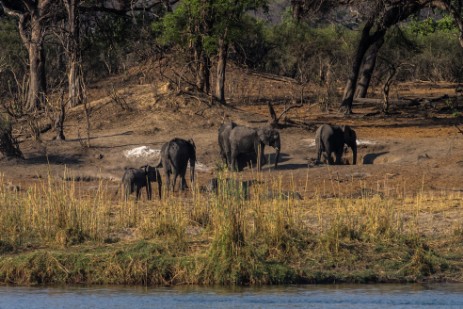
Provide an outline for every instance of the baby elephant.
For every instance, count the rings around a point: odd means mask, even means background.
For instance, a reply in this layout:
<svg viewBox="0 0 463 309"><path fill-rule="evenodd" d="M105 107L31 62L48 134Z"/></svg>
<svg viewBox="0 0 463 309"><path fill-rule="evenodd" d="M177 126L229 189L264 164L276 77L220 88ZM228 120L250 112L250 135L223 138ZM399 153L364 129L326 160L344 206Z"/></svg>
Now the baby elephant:
<svg viewBox="0 0 463 309"><path fill-rule="evenodd" d="M317 163L320 163L321 156L323 153L325 157L330 165L337 164L342 164L342 156L344 149L344 145L346 145L352 149L353 155L353 163L355 166L357 159L357 136L355 131L350 127L346 125L344 126L338 126L326 124L322 124L317 130L315 135L315 139L317 155ZM331 157L333 152L335 155L335 160Z"/></svg>
<svg viewBox="0 0 463 309"><path fill-rule="evenodd" d="M161 195L162 181L160 174L157 168L148 165L144 165L138 169L134 168L126 168L126 169L122 178L122 183L124 187L124 192L126 201L130 193L136 192L136 200L140 199L140 192L143 187L146 187L147 196L148 200L151 200L152 196L151 182L158 182L158 187L159 199L161 199Z"/></svg>

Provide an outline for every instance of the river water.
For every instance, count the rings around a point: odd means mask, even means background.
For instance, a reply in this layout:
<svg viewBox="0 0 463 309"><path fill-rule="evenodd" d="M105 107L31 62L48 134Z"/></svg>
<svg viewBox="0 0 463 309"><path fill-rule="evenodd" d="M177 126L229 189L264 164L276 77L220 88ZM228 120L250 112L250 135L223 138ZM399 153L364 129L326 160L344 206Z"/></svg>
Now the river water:
<svg viewBox="0 0 463 309"><path fill-rule="evenodd" d="M290 308L405 308L463 308L463 284L405 285L382 285L315 285L250 288L233 288L187 287L165 288L97 287L30 288L16 287L0 287L0 309L45 309L64 308L69 309L110 308L114 309L123 308L135 309L152 308Z"/></svg>

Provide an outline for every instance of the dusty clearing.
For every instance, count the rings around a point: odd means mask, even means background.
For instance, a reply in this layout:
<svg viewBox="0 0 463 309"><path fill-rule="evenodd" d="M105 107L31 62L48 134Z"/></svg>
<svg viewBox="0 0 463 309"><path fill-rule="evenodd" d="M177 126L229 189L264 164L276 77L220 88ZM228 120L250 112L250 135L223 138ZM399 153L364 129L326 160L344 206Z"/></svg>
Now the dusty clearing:
<svg viewBox="0 0 463 309"><path fill-rule="evenodd" d="M147 163L154 164L158 161L158 151L163 143L174 137L193 138L196 144L198 162L197 173L200 186L215 175L220 161L217 140L217 129L222 121L233 120L240 124L256 127L265 125L269 119L266 101L279 102L285 98L297 97L298 88L285 82L243 73L235 69L228 80L228 93L234 94L229 98L230 107L208 107L206 101L193 94L178 91L158 80L142 84L135 78L122 81L114 79L90 88L89 105L91 126L88 141L86 120L83 107L78 107L70 110L65 125L66 142L52 141L53 132L45 133L39 142L26 135L25 126L16 125L16 132L24 132L19 137L21 149L25 156L25 160L15 161L0 160L0 169L6 181L25 191L30 184L45 178L49 172L56 177L71 176L86 180L86 185L93 187L98 177L108 181L110 188L116 188L126 166L140 166ZM458 195L463 189L463 137L454 126L462 121L459 112L458 99L450 105L448 99L431 104L392 106L392 115L384 116L378 113L378 104L354 104L354 115L346 118L335 110L321 111L316 102L315 94L309 92L308 99L312 103L292 110L287 114L288 118L309 124L306 128L286 128L281 130L282 144L282 160L277 170L268 164L264 169L264 179L281 179L287 190L298 191L305 200L319 194L323 197L360 195L366 192L384 195L415 195L422 192L438 195ZM339 166L312 166L315 155L313 141L315 128L321 123L348 124L356 130L359 140L359 164ZM401 85L394 90L394 96L436 97L444 94L455 95L455 85L421 84ZM106 89L113 84L117 86L119 95L131 109L125 110L111 100ZM246 179L252 179L253 173L247 169L239 175ZM274 104L278 115L284 108L284 104ZM272 160L273 149L265 148ZM345 155L351 162L351 152ZM89 141L90 147L83 147Z"/></svg>

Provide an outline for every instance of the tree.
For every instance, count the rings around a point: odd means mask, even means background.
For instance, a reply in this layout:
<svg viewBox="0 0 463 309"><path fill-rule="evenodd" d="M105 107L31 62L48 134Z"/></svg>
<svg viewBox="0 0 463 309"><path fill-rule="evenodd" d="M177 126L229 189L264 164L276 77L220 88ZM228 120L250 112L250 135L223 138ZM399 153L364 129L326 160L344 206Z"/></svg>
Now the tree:
<svg viewBox="0 0 463 309"><path fill-rule="evenodd" d="M314 14L320 16L344 6L356 13L355 18L364 24L358 44L353 56L351 71L346 84L342 101L341 106L347 114L351 113L353 100L355 96L363 97L366 96L372 74L375 67L377 55L379 50L383 44L386 32L393 26L405 20L411 16L417 14L423 9L437 8L449 13L452 17L460 32L459 39L459 43L463 48L463 0L370 0L366 1L350 0L321 0L317 1L301 0L291 0L291 6L294 18L298 19L310 16Z"/></svg>
<svg viewBox="0 0 463 309"><path fill-rule="evenodd" d="M82 64L80 44L80 20L79 7L81 0L62 0L66 11L65 38L64 43L67 62L68 95L71 106L76 106L82 103L84 99L84 79L82 69Z"/></svg>
<svg viewBox="0 0 463 309"><path fill-rule="evenodd" d="M384 1L379 0L374 2L369 15L362 30L361 36L354 55L351 72L348 78L343 97L341 107L348 114L352 113L352 106L357 87L361 86L358 95L365 96L367 91L373 70L374 70L377 54L384 41L384 37L386 33L391 27L415 14L421 10L424 4L417 1L402 1L398 0Z"/></svg>
<svg viewBox="0 0 463 309"><path fill-rule="evenodd" d="M29 61L29 85L26 106L26 110L30 111L42 108L45 98L47 90L45 63L45 53L43 44L44 42L46 23L49 16L49 12L50 0L24 0L20 1L10 0L1 0L0 3L6 13L17 18L21 38L24 45L28 51Z"/></svg>
<svg viewBox="0 0 463 309"><path fill-rule="evenodd" d="M166 15L163 19L162 25L163 37L164 42L174 42L190 47L190 51L195 64L196 86L199 91L208 92L211 63L211 56L216 55L217 59L216 64L217 68L216 75L215 97L221 103L225 103L225 86L226 67L230 45L238 37L240 32L245 31L242 27L242 18L247 11L265 7L267 1L263 0L254 1L250 0L241 1L235 0L186 0L181 2L177 8L171 13Z"/></svg>

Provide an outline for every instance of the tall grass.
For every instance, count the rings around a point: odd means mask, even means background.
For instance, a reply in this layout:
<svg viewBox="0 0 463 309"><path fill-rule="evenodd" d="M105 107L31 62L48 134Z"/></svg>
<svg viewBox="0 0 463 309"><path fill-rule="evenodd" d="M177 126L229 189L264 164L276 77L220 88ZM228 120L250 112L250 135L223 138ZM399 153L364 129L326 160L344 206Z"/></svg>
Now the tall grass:
<svg viewBox="0 0 463 309"><path fill-rule="evenodd" d="M103 283L163 284L167 283L238 284L378 280L415 280L449 269L449 262L439 254L437 245L453 239L461 242L461 225L446 226L441 224L439 218L457 215L461 206L460 197L445 195L441 196L422 193L409 197L362 193L355 197L341 197L339 184L333 182L316 189L317 192L332 193L333 198L323 198L320 193L309 199L300 200L285 192L305 191L308 185L299 185L291 178L287 179L282 176L270 177L264 173L254 173L252 185L233 173L223 172L219 177L217 193L203 193L196 184L191 193L182 194L165 192L162 200L126 201L102 180L93 186L50 176L19 191L12 190L4 179L0 177L0 253L16 254L36 248L58 249L64 247L77 251L87 252L80 258L61 258L49 254L29 257L29 266L32 260L65 276L67 281L80 280ZM6 280L19 265L0 259L0 279ZM104 256L88 258L88 248L103 248ZM361 187L360 192L369 192L365 183L356 183L352 179L351 187Z"/></svg>

